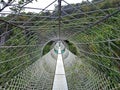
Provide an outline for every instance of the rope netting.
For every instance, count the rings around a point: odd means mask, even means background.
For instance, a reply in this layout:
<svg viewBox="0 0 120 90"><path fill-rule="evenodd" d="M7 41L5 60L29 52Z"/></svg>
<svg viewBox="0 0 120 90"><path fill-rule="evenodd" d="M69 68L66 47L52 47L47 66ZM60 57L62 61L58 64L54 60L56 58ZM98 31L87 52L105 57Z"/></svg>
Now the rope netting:
<svg viewBox="0 0 120 90"><path fill-rule="evenodd" d="M44 60L43 55L43 50L46 44L50 41L55 41L60 40L64 41L67 40L74 44L73 48L74 47L78 48L77 49L77 53L76 58L73 63L64 63L67 81L69 90L120 90L120 30L119 32L120 26L120 0L95 0L91 1L88 0L74 4L70 4L68 0L59 0L51 1L51 3L44 8L38 8L26 6L35 1L32 0L28 0L17 2L13 0L8 0L8 2L3 0L0 4L0 64L0 90L51 90L52 88L54 76L55 68L56 61ZM48 8L52 6L57 3L58 3L53 10ZM33 12L25 12L28 11L37 11L37 13ZM7 8L11 8L11 10L7 11L6 7Z"/></svg>

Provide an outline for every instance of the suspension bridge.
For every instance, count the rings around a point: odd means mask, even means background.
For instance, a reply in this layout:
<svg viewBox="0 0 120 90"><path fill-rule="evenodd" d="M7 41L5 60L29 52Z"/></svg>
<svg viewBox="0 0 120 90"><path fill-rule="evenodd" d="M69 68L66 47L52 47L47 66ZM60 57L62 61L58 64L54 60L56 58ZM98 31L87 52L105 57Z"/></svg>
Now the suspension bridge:
<svg viewBox="0 0 120 90"><path fill-rule="evenodd" d="M88 0L74 4L69 3L69 0L54 0L43 8L37 7L39 8L31 7L27 6L35 0L22 0L19 2L12 0L5 1L1 0L0 5L0 90L120 90L120 6L120 0ZM54 10L48 8L53 6L56 5ZM37 11L37 13L31 12L24 12L27 11ZM11 9L11 11L7 11L6 7Z"/></svg>

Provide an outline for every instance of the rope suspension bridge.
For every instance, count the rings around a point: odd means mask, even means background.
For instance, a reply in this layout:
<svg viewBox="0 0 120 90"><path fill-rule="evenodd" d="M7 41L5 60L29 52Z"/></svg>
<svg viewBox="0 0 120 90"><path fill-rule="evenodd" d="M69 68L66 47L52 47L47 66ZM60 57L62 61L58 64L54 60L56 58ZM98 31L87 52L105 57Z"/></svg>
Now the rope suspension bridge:
<svg viewBox="0 0 120 90"><path fill-rule="evenodd" d="M66 0L55 0L48 5L44 8L40 8L28 7L27 5L34 1L32 0L22 0L18 3L13 0L9 0L8 1L1 0L0 7L0 90L120 90L120 0L95 0L91 1L87 0L76 4L71 4ZM34 13L30 12L26 13L21 10L36 11L40 13ZM57 3L54 10L49 10L49 7ZM5 10L9 7L13 12Z"/></svg>

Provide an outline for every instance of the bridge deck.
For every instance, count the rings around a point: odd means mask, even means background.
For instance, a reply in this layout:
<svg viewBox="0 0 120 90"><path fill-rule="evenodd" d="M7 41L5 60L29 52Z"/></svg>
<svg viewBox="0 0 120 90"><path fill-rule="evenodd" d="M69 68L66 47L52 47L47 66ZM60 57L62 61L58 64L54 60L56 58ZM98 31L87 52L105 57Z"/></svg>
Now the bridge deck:
<svg viewBox="0 0 120 90"><path fill-rule="evenodd" d="M64 67L62 57L61 50L59 46L58 55L57 62L55 74L53 86L53 90L68 90L67 82L66 79Z"/></svg>

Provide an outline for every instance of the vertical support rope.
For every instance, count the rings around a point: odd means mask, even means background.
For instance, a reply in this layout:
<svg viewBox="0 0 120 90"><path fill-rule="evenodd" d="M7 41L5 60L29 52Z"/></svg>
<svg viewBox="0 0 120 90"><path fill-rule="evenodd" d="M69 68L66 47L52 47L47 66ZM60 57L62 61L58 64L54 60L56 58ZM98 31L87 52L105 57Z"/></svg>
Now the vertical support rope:
<svg viewBox="0 0 120 90"><path fill-rule="evenodd" d="M58 18L59 24L58 22L59 25L58 36L59 42L60 40L60 36L61 24L61 0L58 0ZM59 45L60 47L60 42Z"/></svg>

